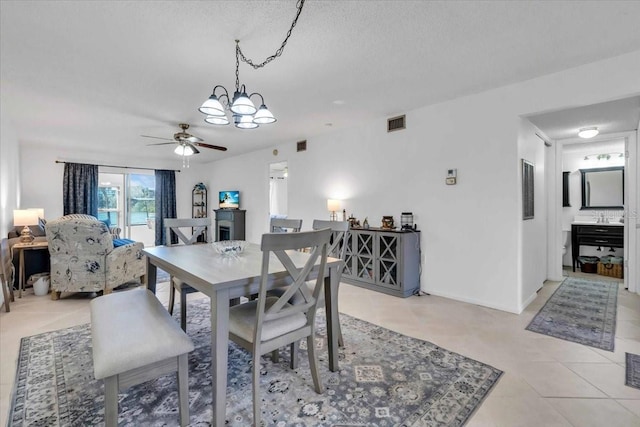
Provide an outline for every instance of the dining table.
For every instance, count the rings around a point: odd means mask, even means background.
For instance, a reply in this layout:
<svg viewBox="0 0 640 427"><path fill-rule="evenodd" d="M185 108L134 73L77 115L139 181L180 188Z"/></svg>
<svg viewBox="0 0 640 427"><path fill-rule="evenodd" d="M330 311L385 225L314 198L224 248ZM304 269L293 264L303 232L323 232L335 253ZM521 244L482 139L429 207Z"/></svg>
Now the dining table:
<svg viewBox="0 0 640 427"><path fill-rule="evenodd" d="M144 249L147 259L147 273L148 289L155 293L156 289L156 273L157 267L206 295L210 298L212 391L213 395L212 422L213 426L225 426L225 419L229 333L229 306L230 300L257 294L261 280L262 252L258 244L248 243L242 252L234 255L220 254L215 247L215 243L174 246L158 246ZM338 349L339 321L337 304L339 273L343 261L337 258L328 257L324 274L324 288L329 369L334 372L339 369L338 358ZM269 264L268 285L269 289L287 285L287 273L284 267L276 257L272 255ZM310 254L300 251L287 251L292 260L297 267L302 267ZM319 260L318 267L312 271L311 279L317 278L319 267Z"/></svg>

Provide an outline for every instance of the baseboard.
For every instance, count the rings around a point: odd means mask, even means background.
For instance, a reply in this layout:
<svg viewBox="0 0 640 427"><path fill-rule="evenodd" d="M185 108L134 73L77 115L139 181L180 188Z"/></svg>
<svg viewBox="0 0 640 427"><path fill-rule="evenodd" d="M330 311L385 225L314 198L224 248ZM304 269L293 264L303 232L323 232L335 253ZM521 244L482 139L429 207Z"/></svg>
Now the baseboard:
<svg viewBox="0 0 640 427"><path fill-rule="evenodd" d="M466 298L455 295L444 293L436 292L426 289L422 289L422 291L428 294L446 298L466 303L477 305L510 313L519 314L523 311L517 311L510 307L502 306L489 303L485 301L477 300L470 298Z"/></svg>

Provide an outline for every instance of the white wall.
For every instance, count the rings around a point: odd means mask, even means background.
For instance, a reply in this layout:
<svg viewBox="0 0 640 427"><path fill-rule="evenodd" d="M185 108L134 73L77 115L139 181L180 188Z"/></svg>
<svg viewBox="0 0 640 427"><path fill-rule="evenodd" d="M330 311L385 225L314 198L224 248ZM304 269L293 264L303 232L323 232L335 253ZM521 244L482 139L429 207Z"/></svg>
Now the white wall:
<svg viewBox="0 0 640 427"><path fill-rule="evenodd" d="M546 270L544 221L545 211L536 209L537 220L527 225L521 224L520 179L519 173L520 151L529 151L534 141L533 130L519 118L524 115L605 101L640 93L640 51L630 54L482 93L407 112L407 130L391 133L386 132L386 116L348 129L307 139L308 151L296 154L294 141L276 147L280 154L274 158L270 149L211 163L208 182L213 194L219 190L237 188L242 192L242 208L247 210L247 239L256 242L268 225L268 163L287 160L289 168L289 216L302 218L307 229L314 218L327 218L326 198L343 199L347 212L362 220L366 216L373 227L379 225L381 215L393 215L398 222L401 211L412 211L422 234L423 267L421 288L426 292L513 312L521 312L541 279L541 272ZM544 206L544 154L535 147L537 200ZM447 168L458 168L458 185L446 186L444 180ZM523 260L532 253L536 260L525 268ZM389 112L389 118L399 112Z"/></svg>
<svg viewBox="0 0 640 427"><path fill-rule="evenodd" d="M518 297L520 309L524 309L536 296L546 278L546 269L540 267L546 265L546 256L547 242L546 238L547 220L547 201L545 192L546 184L545 143L535 134L540 132L529 120L521 120L518 138L518 157L534 164L534 215L532 219L518 221L519 237L520 244L518 248L519 252L518 267L521 286ZM521 163L518 163L519 177L519 189L518 200L522 200L522 174ZM519 203L519 217L522 218L522 203Z"/></svg>
<svg viewBox="0 0 640 427"><path fill-rule="evenodd" d="M13 126L7 114L0 114L0 239L6 237L9 231L13 229L13 210L22 207L20 204L20 164L18 139ZM0 305L4 304L4 294L0 291ZM6 111L3 105L2 110Z"/></svg>

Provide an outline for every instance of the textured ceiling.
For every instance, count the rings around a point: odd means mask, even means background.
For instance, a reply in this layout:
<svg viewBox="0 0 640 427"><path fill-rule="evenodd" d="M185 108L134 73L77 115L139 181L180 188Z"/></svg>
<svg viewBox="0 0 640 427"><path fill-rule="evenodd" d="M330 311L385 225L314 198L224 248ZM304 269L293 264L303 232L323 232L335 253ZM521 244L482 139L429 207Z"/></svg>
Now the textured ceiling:
<svg viewBox="0 0 640 427"><path fill-rule="evenodd" d="M173 157L171 146L147 147L153 141L139 136L143 134L170 138L181 121L192 124L191 132L211 144L228 146L227 153L205 150L193 161L209 161L336 130L369 118L388 117L417 107L516 82L640 49L640 33L637 29L640 2L544 2L332 1L308 0L282 56L259 71L241 64L240 79L251 92L261 92L279 122L244 132L231 126L220 128L204 123L197 109L217 83L232 89L235 82L235 38L239 38L245 54L259 62L278 48L295 14L294 1L165 1L4 1L0 2L0 66L2 113L9 115L22 144L75 148L97 152L118 150L124 154L162 158Z"/></svg>

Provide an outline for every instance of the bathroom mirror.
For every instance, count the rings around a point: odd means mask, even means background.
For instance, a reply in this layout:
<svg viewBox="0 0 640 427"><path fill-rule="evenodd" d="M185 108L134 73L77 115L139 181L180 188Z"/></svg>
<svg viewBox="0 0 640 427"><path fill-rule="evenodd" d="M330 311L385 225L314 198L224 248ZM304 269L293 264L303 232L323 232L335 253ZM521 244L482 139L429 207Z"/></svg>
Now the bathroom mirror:
<svg viewBox="0 0 640 427"><path fill-rule="evenodd" d="M624 201L624 166L587 169L580 169L582 181L582 210L591 209L623 209Z"/></svg>

